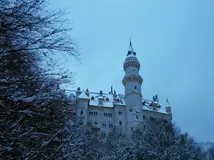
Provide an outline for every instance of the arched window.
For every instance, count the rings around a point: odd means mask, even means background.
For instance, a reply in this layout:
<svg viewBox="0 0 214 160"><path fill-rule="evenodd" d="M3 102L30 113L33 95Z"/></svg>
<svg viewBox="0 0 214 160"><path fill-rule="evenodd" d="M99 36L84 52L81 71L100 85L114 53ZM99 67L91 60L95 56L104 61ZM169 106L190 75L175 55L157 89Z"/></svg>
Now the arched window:
<svg viewBox="0 0 214 160"><path fill-rule="evenodd" d="M134 88L135 89L137 89L136 85Z"/></svg>
<svg viewBox="0 0 214 160"><path fill-rule="evenodd" d="M120 127L122 125L122 121L120 121L119 123Z"/></svg>

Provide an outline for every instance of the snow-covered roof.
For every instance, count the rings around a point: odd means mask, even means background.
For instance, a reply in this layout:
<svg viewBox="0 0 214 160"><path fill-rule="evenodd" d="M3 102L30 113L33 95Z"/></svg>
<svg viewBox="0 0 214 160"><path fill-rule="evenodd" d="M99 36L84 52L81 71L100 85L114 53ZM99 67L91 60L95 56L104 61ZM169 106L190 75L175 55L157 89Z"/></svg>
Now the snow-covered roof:
<svg viewBox="0 0 214 160"><path fill-rule="evenodd" d="M143 102L144 103L143 106L143 110L149 111L152 112L156 112L165 114L169 114L166 112L166 108L159 103L160 102L154 101L156 102L149 100L143 99L142 103ZM151 106L149 105L152 104L152 103L156 105L160 105L159 106L158 108L157 106L155 111L154 108Z"/></svg>
<svg viewBox="0 0 214 160"><path fill-rule="evenodd" d="M93 106L102 107L113 107L114 105L113 101L114 97L113 99L113 94L107 94L103 93L102 97L99 93L93 93L95 92L91 93L90 92L89 98L90 96L90 100L89 105ZM103 99L103 103L101 104L99 103L99 99Z"/></svg>
<svg viewBox="0 0 214 160"><path fill-rule="evenodd" d="M123 94L104 93L103 92L101 96L100 93L96 92L89 92L89 96L88 97L84 91L78 96L76 97L76 91L72 91L71 94L70 99L71 97L73 101L77 98L82 99L89 99L89 104L90 106L99 107L108 107L112 108L115 106L126 106L125 97ZM153 102L152 100L144 99L142 99L142 109L146 111L155 112L164 114L168 114L166 111L166 110L165 106L163 106L158 102L157 101ZM152 103L159 106L154 110L155 109L151 106L149 105ZM99 100L103 100L103 103L99 103Z"/></svg>
<svg viewBox="0 0 214 160"><path fill-rule="evenodd" d="M133 52L134 52L134 50L132 46L130 44L128 51Z"/></svg>
<svg viewBox="0 0 214 160"><path fill-rule="evenodd" d="M89 99L89 98L83 90L82 93L76 98L81 99Z"/></svg>

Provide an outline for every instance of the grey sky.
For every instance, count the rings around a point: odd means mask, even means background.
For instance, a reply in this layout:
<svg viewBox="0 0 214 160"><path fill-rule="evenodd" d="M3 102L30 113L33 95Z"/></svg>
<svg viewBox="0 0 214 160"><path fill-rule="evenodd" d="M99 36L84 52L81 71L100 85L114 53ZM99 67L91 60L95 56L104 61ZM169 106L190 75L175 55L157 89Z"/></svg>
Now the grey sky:
<svg viewBox="0 0 214 160"><path fill-rule="evenodd" d="M64 66L77 73L75 84L83 89L89 88L90 91L98 91L101 89L105 92L109 92L111 84L117 92L124 93L124 89L121 81L124 75L123 68L123 62L127 53L130 36L132 40L133 47L141 64L141 68L140 73L144 80L142 88L144 98L150 98L157 93L162 104L165 104L165 98L168 97L172 106L173 116L173 120L181 127L182 131L187 131L199 141L214 141L214 70L214 1L212 0L178 0L174 1L170 0L132 0L106 0L62 0L58 1L52 1L53 7L59 9L67 9L70 13L67 18L72 22L71 27L75 29L69 34L81 44L82 64L78 66L72 59L68 58Z"/></svg>

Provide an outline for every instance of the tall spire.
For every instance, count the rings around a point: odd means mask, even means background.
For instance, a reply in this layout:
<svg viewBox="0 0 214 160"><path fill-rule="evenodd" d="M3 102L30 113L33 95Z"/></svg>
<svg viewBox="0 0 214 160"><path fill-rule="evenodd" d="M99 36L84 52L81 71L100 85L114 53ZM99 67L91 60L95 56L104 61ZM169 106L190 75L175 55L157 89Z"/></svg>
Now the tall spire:
<svg viewBox="0 0 214 160"><path fill-rule="evenodd" d="M127 56L130 55L136 55L136 51L135 53L134 50L132 46L131 37L130 39L130 43L128 51Z"/></svg>
<svg viewBox="0 0 214 160"><path fill-rule="evenodd" d="M111 84L111 92L113 95L113 86Z"/></svg>
<svg viewBox="0 0 214 160"><path fill-rule="evenodd" d="M170 104L168 98L166 98L166 106L170 106Z"/></svg>

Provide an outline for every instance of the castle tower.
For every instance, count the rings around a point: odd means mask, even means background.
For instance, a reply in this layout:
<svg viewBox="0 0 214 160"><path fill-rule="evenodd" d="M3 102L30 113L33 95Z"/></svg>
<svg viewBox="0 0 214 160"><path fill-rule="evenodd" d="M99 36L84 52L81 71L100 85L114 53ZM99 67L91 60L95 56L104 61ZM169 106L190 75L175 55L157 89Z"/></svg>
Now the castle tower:
<svg viewBox="0 0 214 160"><path fill-rule="evenodd" d="M127 113L127 132L129 133L137 127L137 125L143 121L142 110L142 98L141 87L143 80L141 76L139 74L140 67L140 63L137 58L136 55L136 51L135 53L130 40L130 44L128 52L124 63L123 66L125 73L125 75L122 81L125 88L125 97L127 108L128 108Z"/></svg>

